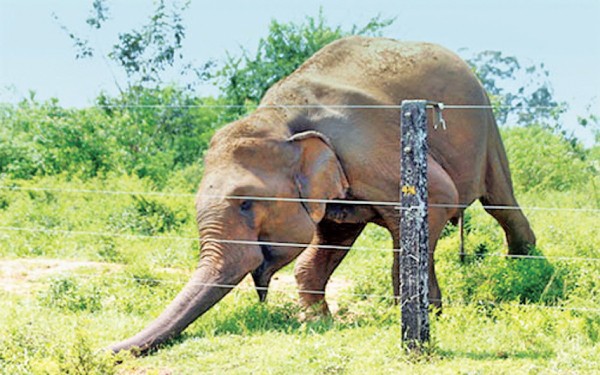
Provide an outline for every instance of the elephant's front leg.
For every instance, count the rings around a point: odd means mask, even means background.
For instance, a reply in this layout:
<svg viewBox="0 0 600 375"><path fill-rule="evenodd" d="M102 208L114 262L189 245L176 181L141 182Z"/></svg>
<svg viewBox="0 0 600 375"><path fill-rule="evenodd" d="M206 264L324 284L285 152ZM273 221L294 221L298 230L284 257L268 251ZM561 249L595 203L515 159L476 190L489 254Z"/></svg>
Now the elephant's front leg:
<svg viewBox="0 0 600 375"><path fill-rule="evenodd" d="M312 313L316 313L320 315L330 315L324 294L327 283L331 275L349 251L342 249L320 248L320 246L351 246L364 228L366 224L362 223L340 224L325 220L318 224L317 232L310 246L301 254L296 263L295 270L295 275L298 285L301 305Z"/></svg>

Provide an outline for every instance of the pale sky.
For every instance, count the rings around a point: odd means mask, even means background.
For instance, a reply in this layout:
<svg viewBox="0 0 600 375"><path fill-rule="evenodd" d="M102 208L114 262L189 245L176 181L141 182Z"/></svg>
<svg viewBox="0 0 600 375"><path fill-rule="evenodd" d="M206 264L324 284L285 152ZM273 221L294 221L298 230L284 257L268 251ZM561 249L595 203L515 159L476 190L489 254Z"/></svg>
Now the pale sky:
<svg viewBox="0 0 600 375"><path fill-rule="evenodd" d="M183 55L200 63L210 59L223 60L227 51L238 52L240 45L254 52L260 37L266 36L270 20L301 22L308 15L316 16L320 7L330 24L348 28L353 24L364 25L372 16L397 17L396 22L384 31L384 36L398 39L427 41L443 45L466 57L483 50L498 50L517 57L525 64L543 63L550 72L557 99L566 101L571 108L565 117L566 125L574 129L576 114L584 114L586 106L592 105L593 112L600 114L600 0L456 0L452 1L332 0L327 1L307 0L219 0L204 1L192 0L191 6L184 15L187 33ZM62 105L81 107L91 104L100 91L116 92L113 75L122 80L117 68L113 67L113 73L106 62L98 58L89 61L75 60L71 42L53 19L53 12L72 29L86 35L85 19L90 11L92 0L0 0L0 101L15 102L34 89L39 99L57 97ZM140 26L154 7L151 0L109 0L111 18L105 30L92 39L93 44L106 51L116 42L116 33ZM589 132L578 130L576 134L588 144L592 143ZM213 87L199 87L198 95L216 94Z"/></svg>

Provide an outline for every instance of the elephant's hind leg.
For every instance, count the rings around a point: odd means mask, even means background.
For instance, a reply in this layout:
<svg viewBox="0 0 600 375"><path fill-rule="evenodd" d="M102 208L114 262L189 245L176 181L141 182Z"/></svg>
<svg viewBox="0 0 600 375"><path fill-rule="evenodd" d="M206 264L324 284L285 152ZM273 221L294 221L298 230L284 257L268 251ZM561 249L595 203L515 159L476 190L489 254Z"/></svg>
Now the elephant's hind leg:
<svg viewBox="0 0 600 375"><path fill-rule="evenodd" d="M480 198L481 203L485 206L486 211L496 219L505 232L510 255L523 255L527 254L531 245L535 245L536 239L534 234L527 219L521 211L514 195L511 178L503 148L490 155L486 173L486 192L484 196ZM493 208L498 206L507 207L505 208Z"/></svg>
<svg viewBox="0 0 600 375"><path fill-rule="evenodd" d="M319 248L319 246L351 246L364 228L365 223L340 224L325 220L319 223L317 233L312 243L299 257L295 266L295 275L298 285L301 305L321 315L329 315L329 311L324 294L327 283L331 275L349 251L344 249Z"/></svg>
<svg viewBox="0 0 600 375"><path fill-rule="evenodd" d="M524 255L528 254L530 246L535 245L536 239L528 221L518 206L516 200L511 201L505 200L500 201L481 197L480 201L486 207L486 211L496 219L503 229L505 233L508 245L510 255ZM512 208L500 209L488 208L490 207L501 206L513 207Z"/></svg>

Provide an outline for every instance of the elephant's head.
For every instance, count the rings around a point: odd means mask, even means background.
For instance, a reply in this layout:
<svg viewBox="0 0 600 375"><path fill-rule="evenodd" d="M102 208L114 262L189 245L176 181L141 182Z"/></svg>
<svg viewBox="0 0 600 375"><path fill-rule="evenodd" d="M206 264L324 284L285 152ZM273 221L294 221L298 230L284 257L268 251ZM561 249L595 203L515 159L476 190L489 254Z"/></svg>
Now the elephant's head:
<svg viewBox="0 0 600 375"><path fill-rule="evenodd" d="M267 287L272 275L299 255L304 246L282 246L281 243L305 244L310 242L315 233L316 225L325 215L325 203L309 200L339 198L344 197L349 184L340 163L329 141L321 134L310 131L287 137L270 137L266 135L246 134L249 125L242 121L228 126L215 135L205 161L205 174L200 185L196 201L197 219L201 243L200 261L191 279L165 311L146 328L133 337L111 347L114 352L135 348L140 352L144 352L174 337L226 295L231 289L230 285L237 285L248 273L252 273L261 300L265 300ZM287 198L291 200L268 200L272 197Z"/></svg>

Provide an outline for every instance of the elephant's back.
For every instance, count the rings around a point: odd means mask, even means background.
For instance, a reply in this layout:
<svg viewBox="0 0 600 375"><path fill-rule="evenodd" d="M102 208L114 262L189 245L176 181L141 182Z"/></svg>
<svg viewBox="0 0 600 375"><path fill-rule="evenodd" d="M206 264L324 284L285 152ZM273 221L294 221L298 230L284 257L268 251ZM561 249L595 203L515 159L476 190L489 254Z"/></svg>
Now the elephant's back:
<svg viewBox="0 0 600 375"><path fill-rule="evenodd" d="M348 37L332 43L318 52L292 74L272 87L264 97L262 104L293 105L310 105L310 109L304 111L290 110L292 114L301 112L312 128L329 136L346 168L357 186L384 192L388 190L396 192L399 167L399 140L400 118L398 109L372 108L383 105L397 105L408 99L426 99L447 104L489 105L489 101L482 86L467 64L454 53L438 45L418 42L403 42L382 38ZM449 130L434 130L430 120L430 154L448 172L455 182L463 203L474 200L483 190L483 175L489 138L498 133L489 130L496 125L490 111L449 109L443 112ZM377 178L379 186L373 187L373 180Z"/></svg>
<svg viewBox="0 0 600 375"><path fill-rule="evenodd" d="M401 41L391 39L354 36L341 39L326 46L314 55L289 76L276 84L266 94L263 102L286 104L282 101L315 100L321 102L323 95L318 95L328 86L361 92L367 97L382 104L397 104L400 100L422 98L431 100L452 99L445 96L446 92L458 86L469 95L465 99L480 105L486 99L481 86L467 64L454 53L438 45L429 43ZM301 98L297 98L299 91Z"/></svg>

